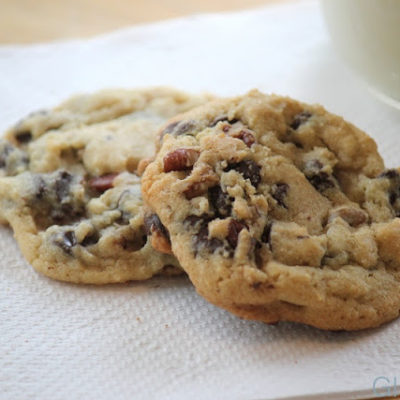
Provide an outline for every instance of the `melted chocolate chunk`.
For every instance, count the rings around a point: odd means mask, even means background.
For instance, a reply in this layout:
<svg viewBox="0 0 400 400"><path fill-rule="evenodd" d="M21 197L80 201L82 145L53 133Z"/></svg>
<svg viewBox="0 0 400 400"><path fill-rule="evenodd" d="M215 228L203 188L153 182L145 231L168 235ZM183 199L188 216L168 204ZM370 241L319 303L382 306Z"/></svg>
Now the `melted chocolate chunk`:
<svg viewBox="0 0 400 400"><path fill-rule="evenodd" d="M65 199L68 195L69 194L70 186L71 183L73 178L71 174L66 171L61 171L63 172L60 172L59 176L55 182L55 192L58 200L61 201Z"/></svg>
<svg viewBox="0 0 400 400"><path fill-rule="evenodd" d="M80 196L76 197L71 190L71 186L74 181L76 185L80 185L77 181L79 177L74 178L71 174L65 171L61 171L50 174L32 174L32 178L34 183L34 189L29 196L29 200L35 212L35 218L38 224L42 226L42 229L56 223L60 225L71 224L72 221L82 217L85 213L85 198Z"/></svg>
<svg viewBox="0 0 400 400"><path fill-rule="evenodd" d="M72 249L77 243L76 237L74 231L70 230L72 231L67 231L57 236L54 240L55 245L56 245L62 249L66 254L71 255L72 255Z"/></svg>
<svg viewBox="0 0 400 400"><path fill-rule="evenodd" d="M398 198L398 193L394 192L389 192L388 197L389 195L389 201L392 206L393 206Z"/></svg>
<svg viewBox="0 0 400 400"><path fill-rule="evenodd" d="M7 165L8 161L8 157L9 155L14 149L10 144L3 142L0 143L2 145L0 155L0 168L5 168Z"/></svg>
<svg viewBox="0 0 400 400"><path fill-rule="evenodd" d="M208 221L204 221L202 224L200 229L198 233L194 236L196 253L199 251L204 249L211 253L215 252L217 249L223 246L223 242L220 240L216 238L209 238Z"/></svg>
<svg viewBox="0 0 400 400"><path fill-rule="evenodd" d="M5 170L4 171L7 176L13 176L24 171L28 165L29 161L27 154L22 150L18 148L13 146L9 143L0 140L0 168Z"/></svg>
<svg viewBox="0 0 400 400"><path fill-rule="evenodd" d="M323 165L320 160L311 160L306 163L303 171L305 175L308 180L314 187L314 188L320 192L322 192L330 188L335 187L335 183L333 177L326 172L322 171Z"/></svg>
<svg viewBox="0 0 400 400"><path fill-rule="evenodd" d="M399 177L399 174L397 170L393 169L389 169L381 173L378 177L379 178L381 178L394 179Z"/></svg>
<svg viewBox="0 0 400 400"><path fill-rule="evenodd" d="M309 181L314 187L316 189L320 192L322 192L330 188L336 187L332 179L327 173L323 172L320 172L317 174L307 178Z"/></svg>
<svg viewBox="0 0 400 400"><path fill-rule="evenodd" d="M272 222L269 222L264 228L261 238L262 242L269 244L271 243L271 232L273 224Z"/></svg>
<svg viewBox="0 0 400 400"><path fill-rule="evenodd" d="M230 120L229 121L228 117L225 115L222 116L216 117L211 123L209 126L212 127L216 126L219 122L227 122L232 125L240 121L239 120L234 118Z"/></svg>
<svg viewBox="0 0 400 400"><path fill-rule="evenodd" d="M171 123L164 128L161 133L162 137L163 136L166 134L172 133L177 126L181 121L178 121Z"/></svg>
<svg viewBox="0 0 400 400"><path fill-rule="evenodd" d="M396 217L400 217L400 175L398 171L394 169L389 169L380 174L377 178L385 178L389 180L390 184L388 192L388 200L393 210Z"/></svg>
<svg viewBox="0 0 400 400"><path fill-rule="evenodd" d="M133 231L132 232L131 230L130 235L121 237L119 241L120 244L123 249L131 252L140 250L145 245L147 241L147 237L142 235L138 237L137 237Z"/></svg>
<svg viewBox="0 0 400 400"><path fill-rule="evenodd" d="M237 247L237 243L238 241L239 235L242 230L247 228L246 224L237 220L233 219L231 219L228 226L228 233L227 240L230 246L234 249Z"/></svg>
<svg viewBox="0 0 400 400"><path fill-rule="evenodd" d="M285 202L285 199L287 195L289 189L289 185L285 183L277 183L272 186L271 196L277 201L278 205L286 209L288 208Z"/></svg>
<svg viewBox="0 0 400 400"><path fill-rule="evenodd" d="M31 141L32 139L32 134L30 131L26 130L27 131L16 132L15 135L15 139L21 144L25 144Z"/></svg>
<svg viewBox="0 0 400 400"><path fill-rule="evenodd" d="M41 176L35 176L34 179L35 184L36 188L35 196L37 200L42 200L46 192L46 184L44 180Z"/></svg>
<svg viewBox="0 0 400 400"><path fill-rule="evenodd" d="M215 211L215 216L221 218L227 217L231 215L233 199L229 197L229 195L221 189L223 188L218 185L208 189L209 202L213 207Z"/></svg>
<svg viewBox="0 0 400 400"><path fill-rule="evenodd" d="M238 163L229 164L228 166L224 171L226 172L231 170L235 170L241 174L245 179L249 179L251 183L256 188L261 181L261 174L260 176L261 167L251 160L245 160Z"/></svg>
<svg viewBox="0 0 400 400"><path fill-rule="evenodd" d="M290 126L293 130L297 130L301 125L308 121L308 119L313 115L308 111L303 111L295 116Z"/></svg>
<svg viewBox="0 0 400 400"><path fill-rule="evenodd" d="M160 140L161 142L163 138L166 134L170 134L174 136L179 136L187 133L193 129L196 125L195 121L190 120L186 121L182 121L177 121L170 124L162 131L160 136Z"/></svg>
<svg viewBox="0 0 400 400"><path fill-rule="evenodd" d="M154 214L149 214L151 215L147 215L144 219L144 225L145 231L147 235L152 235L153 231L157 231L161 233L161 234L169 239L169 233L159 218L158 215Z"/></svg>
<svg viewBox="0 0 400 400"><path fill-rule="evenodd" d="M184 220L184 224L188 228L193 229L198 232L193 235L193 240L194 251L196 255L199 251L204 250L210 253L214 252L219 248L223 247L223 242L216 238L209 238L208 236L209 234L208 225L212 218L210 215L205 214L201 216L190 215Z"/></svg>
<svg viewBox="0 0 400 400"><path fill-rule="evenodd" d="M116 221L118 224L127 225L132 217L132 216L131 212L125 210L124 207L124 203L130 199L132 194L130 190L126 188L120 195L117 203L117 207L116 208L121 212L120 216Z"/></svg>
<svg viewBox="0 0 400 400"><path fill-rule="evenodd" d="M196 226L196 224L201 223L206 220L210 222L211 218L209 215L195 216L197 215L190 215L184 219L184 225L186 225L192 227L192 228Z"/></svg>
<svg viewBox="0 0 400 400"><path fill-rule="evenodd" d="M83 240L80 244L81 245L85 247L86 247L97 244L100 238L100 236L98 232L96 231L89 233Z"/></svg>
<svg viewBox="0 0 400 400"><path fill-rule="evenodd" d="M250 258L254 257L254 260L256 264L257 268L262 268L263 264L262 246L261 242L253 238L251 240L251 244L249 252L249 256Z"/></svg>

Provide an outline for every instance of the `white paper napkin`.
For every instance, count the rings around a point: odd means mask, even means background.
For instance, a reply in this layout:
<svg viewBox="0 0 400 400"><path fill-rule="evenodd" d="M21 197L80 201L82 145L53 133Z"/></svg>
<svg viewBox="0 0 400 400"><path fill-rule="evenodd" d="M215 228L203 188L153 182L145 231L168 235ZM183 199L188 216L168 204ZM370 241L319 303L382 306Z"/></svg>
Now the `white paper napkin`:
<svg viewBox="0 0 400 400"><path fill-rule="evenodd" d="M346 399L372 396L374 379L377 387L394 385L394 378L400 382L400 320L378 329L357 333L330 333L291 323L268 326L261 323L243 321L209 304L197 295L187 279L157 279L146 282L100 287L70 285L49 280L35 273L22 258L8 228L0 228L0 399L7 399L178 399L247 399L310 398ZM206 90L223 95L240 94L255 86L263 91L289 95L310 102L318 102L368 131L376 140L389 166L399 166L400 113L378 102L336 58L324 29L317 2L299 2L245 12L197 16L127 29L92 39L27 46L0 46L0 129L4 129L30 111L54 105L72 93L91 91L106 87L131 87L165 84L196 92Z"/></svg>

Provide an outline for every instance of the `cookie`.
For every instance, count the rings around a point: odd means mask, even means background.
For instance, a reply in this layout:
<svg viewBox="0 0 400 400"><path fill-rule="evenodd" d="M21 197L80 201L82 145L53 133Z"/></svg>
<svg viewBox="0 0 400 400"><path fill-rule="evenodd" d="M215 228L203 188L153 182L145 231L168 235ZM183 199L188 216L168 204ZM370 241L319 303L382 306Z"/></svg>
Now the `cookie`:
<svg viewBox="0 0 400 400"><path fill-rule="evenodd" d="M142 190L145 202L157 215L170 236L173 252L201 295L211 302L241 317L273 323L283 320L300 322L324 329L339 330L354 330L377 326L398 316L400 305L400 218L400 178L397 170L386 170L373 140L354 126L317 105L304 104L288 98L253 91L244 96L212 102L170 120L159 133L160 151L142 176Z"/></svg>
<svg viewBox="0 0 400 400"><path fill-rule="evenodd" d="M153 215L147 216L141 196L140 180L136 172L140 159L153 156L157 129L166 119L209 100L210 96L190 96L172 89L157 88L134 91L112 90L72 98L55 109L32 114L8 131L4 140L0 142L0 222L10 223L23 254L36 270L51 278L70 282L100 284L145 279L159 273L168 274L180 273L179 263L171 254L168 237L164 237L164 246L160 247L160 225ZM159 238L154 244L161 252L152 246L153 238Z"/></svg>

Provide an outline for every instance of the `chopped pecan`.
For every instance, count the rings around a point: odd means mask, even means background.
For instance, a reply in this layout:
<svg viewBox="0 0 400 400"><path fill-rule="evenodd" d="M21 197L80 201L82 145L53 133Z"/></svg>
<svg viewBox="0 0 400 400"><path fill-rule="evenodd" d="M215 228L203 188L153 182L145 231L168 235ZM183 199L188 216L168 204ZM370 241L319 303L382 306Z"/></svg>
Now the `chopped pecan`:
<svg viewBox="0 0 400 400"><path fill-rule="evenodd" d="M330 215L330 221L336 217L340 217L348 223L351 227L356 227L367 222L368 220L368 214L361 209L353 207L346 206L342 206L333 210Z"/></svg>
<svg viewBox="0 0 400 400"><path fill-rule="evenodd" d="M98 191L103 192L113 187L113 182L117 175L119 174L114 173L112 174L108 174L90 179L88 183L89 187Z"/></svg>
<svg viewBox="0 0 400 400"><path fill-rule="evenodd" d="M164 164L164 172L179 171L189 169L192 167L199 157L199 151L192 149L181 148L173 151L164 156L163 162Z"/></svg>
<svg viewBox="0 0 400 400"><path fill-rule="evenodd" d="M251 132L252 131L245 129L243 129L238 132L235 132L232 136L241 140L249 147L250 147L254 144L256 140L254 136Z"/></svg>

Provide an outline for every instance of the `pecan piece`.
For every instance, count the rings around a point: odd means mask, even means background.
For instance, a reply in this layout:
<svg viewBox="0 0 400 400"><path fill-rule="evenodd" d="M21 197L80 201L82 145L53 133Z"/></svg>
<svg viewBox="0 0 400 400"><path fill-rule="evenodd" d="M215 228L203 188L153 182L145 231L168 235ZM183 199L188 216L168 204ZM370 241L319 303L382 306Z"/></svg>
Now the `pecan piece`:
<svg viewBox="0 0 400 400"><path fill-rule="evenodd" d="M192 149L179 148L173 151L164 156L163 162L164 164L164 172L178 171L190 169L192 167L199 157L199 151Z"/></svg>
<svg viewBox="0 0 400 400"><path fill-rule="evenodd" d="M250 131L246 129L242 129L241 131L237 132L232 135L233 137L241 140L250 148L255 142L256 140L254 136Z"/></svg>
<svg viewBox="0 0 400 400"><path fill-rule="evenodd" d="M88 183L89 187L96 190L100 192L103 192L113 187L113 182L117 175L119 174L114 173L112 174L108 174L90 179Z"/></svg>
<svg viewBox="0 0 400 400"><path fill-rule="evenodd" d="M348 223L351 227L356 227L367 222L368 220L368 214L364 211L354 207L342 206L333 210L330 215L329 219L331 220L336 217L340 217Z"/></svg>

